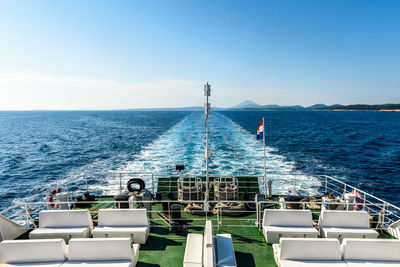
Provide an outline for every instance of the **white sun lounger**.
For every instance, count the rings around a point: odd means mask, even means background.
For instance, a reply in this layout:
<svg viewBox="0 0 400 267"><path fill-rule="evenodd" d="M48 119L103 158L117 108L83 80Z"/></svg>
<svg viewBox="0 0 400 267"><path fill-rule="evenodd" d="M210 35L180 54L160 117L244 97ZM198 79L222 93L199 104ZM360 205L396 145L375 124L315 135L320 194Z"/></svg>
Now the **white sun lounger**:
<svg viewBox="0 0 400 267"><path fill-rule="evenodd" d="M74 238L85 238L90 237L90 233L93 227L92 220L90 214L88 210L47 210L39 212L39 228L33 230L28 236L32 239L39 239L58 238L62 238L68 243L69 239Z"/></svg>
<svg viewBox="0 0 400 267"><path fill-rule="evenodd" d="M344 238L377 238L378 234L377 232L369 227L369 214L365 211L346 211L326 210L321 213L319 223L320 233L321 237L334 238L338 238L341 240Z"/></svg>
<svg viewBox="0 0 400 267"><path fill-rule="evenodd" d="M374 266L384 266L389 267L400 266L400 240L378 239L344 239L342 244L344 261L346 262L349 267Z"/></svg>
<svg viewBox="0 0 400 267"><path fill-rule="evenodd" d="M318 237L318 231L313 227L312 218L312 214L310 210L299 210L277 209L265 209L263 219L263 232L266 240L268 244L278 243L281 237L293 237L314 238Z"/></svg>
<svg viewBox="0 0 400 267"><path fill-rule="evenodd" d="M281 238L279 244L273 244L275 260L279 267L306 267L310 266L315 267L323 267L327 266L338 267L347 267L346 263L342 260L341 249L339 240L335 239L304 238Z"/></svg>
<svg viewBox="0 0 400 267"><path fill-rule="evenodd" d="M186 267L216 267L214 266L223 267L233 267L237 266L231 235L229 234L220 234L215 237L213 235L213 228L211 220L207 220L205 225L204 234L205 235L188 233L183 266Z"/></svg>
<svg viewBox="0 0 400 267"><path fill-rule="evenodd" d="M147 240L149 233L149 222L147 217L147 213L146 209L100 209L98 215L98 225L92 232L93 237L97 238L108 237L131 237L134 243L145 244Z"/></svg>
<svg viewBox="0 0 400 267"><path fill-rule="evenodd" d="M237 265L234 250L231 234L219 234L215 237L217 261L217 265L220 267L236 267Z"/></svg>
<svg viewBox="0 0 400 267"><path fill-rule="evenodd" d="M67 257L67 247L63 239L42 239L40 240L7 240L0 243L0 267L28 266L51 267L60 267Z"/></svg>
<svg viewBox="0 0 400 267"><path fill-rule="evenodd" d="M139 244L131 244L131 240L128 236L124 238L98 238L94 239L80 238L70 240L68 251L68 261L61 266L71 267L78 266L99 266L122 267L135 267L139 256Z"/></svg>
<svg viewBox="0 0 400 267"><path fill-rule="evenodd" d="M187 235L187 243L186 243L184 259L183 266L186 267L202 267L203 265L203 236L204 235L191 233Z"/></svg>
<svg viewBox="0 0 400 267"><path fill-rule="evenodd" d="M214 243L213 227L212 222L211 220L207 220L205 224L204 235L203 239L204 239L203 245L204 249L203 254L203 261L204 267L214 267L216 264L216 257L214 248L215 242Z"/></svg>

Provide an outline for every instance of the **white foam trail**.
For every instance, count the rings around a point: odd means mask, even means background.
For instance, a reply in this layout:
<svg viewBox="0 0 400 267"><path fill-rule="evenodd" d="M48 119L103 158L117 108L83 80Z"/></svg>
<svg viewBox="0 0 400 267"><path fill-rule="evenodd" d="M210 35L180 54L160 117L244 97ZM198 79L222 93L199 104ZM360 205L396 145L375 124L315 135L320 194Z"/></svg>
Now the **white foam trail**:
<svg viewBox="0 0 400 267"><path fill-rule="evenodd" d="M134 160L119 170L126 172L151 172L157 174L169 174L174 173L174 166L178 163L185 164L186 172L201 176L205 174L204 149L204 123L201 112L194 112L169 130L159 138L142 150L142 151ZM251 134L234 122L219 113L213 113L210 122L210 140L211 152L210 175L263 175L263 144L256 140L255 133ZM280 175L284 173L291 173L294 169L294 162L289 161L283 156L276 154L276 149L268 146L266 150L267 158L267 172L277 174L268 176L273 182L273 194L284 194L293 188L295 183L300 193L307 194L315 193L320 184L317 178L305 175L296 175L296 180L290 175ZM151 185L151 181L146 179L147 185ZM109 185L117 183L114 179Z"/></svg>

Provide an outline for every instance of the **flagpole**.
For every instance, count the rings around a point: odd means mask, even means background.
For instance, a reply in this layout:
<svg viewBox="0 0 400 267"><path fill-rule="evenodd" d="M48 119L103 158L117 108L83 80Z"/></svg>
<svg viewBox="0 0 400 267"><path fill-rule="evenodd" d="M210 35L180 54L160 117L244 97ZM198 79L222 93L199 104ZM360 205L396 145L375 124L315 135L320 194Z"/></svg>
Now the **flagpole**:
<svg viewBox="0 0 400 267"><path fill-rule="evenodd" d="M265 194L266 192L266 155L265 140L265 136L266 130L265 132L266 127L265 126L265 121L263 116L263 142L264 158L264 168L263 185L263 189Z"/></svg>
<svg viewBox="0 0 400 267"><path fill-rule="evenodd" d="M208 124L210 109L209 99L211 88L210 84L207 82L204 87L204 92L206 97L205 110L205 125L206 131L205 150L206 170L206 188L204 206L204 211L209 211L209 159L210 155L209 144L209 133Z"/></svg>

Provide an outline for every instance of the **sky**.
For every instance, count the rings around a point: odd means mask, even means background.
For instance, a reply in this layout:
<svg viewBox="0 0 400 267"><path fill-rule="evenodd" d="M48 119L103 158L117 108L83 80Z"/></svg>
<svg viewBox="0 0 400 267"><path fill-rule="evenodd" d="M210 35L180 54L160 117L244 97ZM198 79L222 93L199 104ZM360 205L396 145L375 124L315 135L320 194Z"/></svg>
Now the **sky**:
<svg viewBox="0 0 400 267"><path fill-rule="evenodd" d="M24 1L0 0L0 110L63 109L112 109L195 106L204 103L203 84L208 81L212 87L212 106L229 107L246 100L252 100L260 104L302 105L307 106L318 103L333 104L369 104L400 103L400 1L340 0L279 0L274 1L204 0L88 1Z"/></svg>

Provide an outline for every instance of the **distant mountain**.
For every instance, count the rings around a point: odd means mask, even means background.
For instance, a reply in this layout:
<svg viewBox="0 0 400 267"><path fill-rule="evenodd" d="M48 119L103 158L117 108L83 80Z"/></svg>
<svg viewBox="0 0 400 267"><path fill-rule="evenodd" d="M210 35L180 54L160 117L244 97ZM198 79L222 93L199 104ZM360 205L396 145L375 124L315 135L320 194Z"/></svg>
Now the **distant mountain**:
<svg viewBox="0 0 400 267"><path fill-rule="evenodd" d="M299 105L295 105L293 106L282 106L279 108L277 109L286 110L304 110L305 108L303 106Z"/></svg>
<svg viewBox="0 0 400 267"><path fill-rule="evenodd" d="M241 105L242 103L240 105L236 106L236 109L255 110L304 110L305 108L299 105L291 106L281 106L276 104L266 105L258 105L260 104L254 105Z"/></svg>
<svg viewBox="0 0 400 267"><path fill-rule="evenodd" d="M318 109L325 108L328 106L324 104L315 104L306 108L309 109Z"/></svg>
<svg viewBox="0 0 400 267"><path fill-rule="evenodd" d="M343 105L336 104L334 105L323 108L318 108L318 110L363 110L367 111L368 110L372 111L389 110L387 111L394 110L400 110L400 104L391 104L371 105L363 104L347 105L345 106Z"/></svg>
<svg viewBox="0 0 400 267"><path fill-rule="evenodd" d="M266 109L277 109L281 108L281 106L276 104L273 104L269 105L262 105L261 108Z"/></svg>
<svg viewBox="0 0 400 267"><path fill-rule="evenodd" d="M232 107L232 108L236 109L253 108L257 108L261 106L262 105L260 105L255 102L250 100L245 100L247 101L244 101L237 105Z"/></svg>

